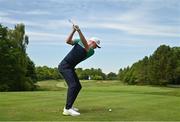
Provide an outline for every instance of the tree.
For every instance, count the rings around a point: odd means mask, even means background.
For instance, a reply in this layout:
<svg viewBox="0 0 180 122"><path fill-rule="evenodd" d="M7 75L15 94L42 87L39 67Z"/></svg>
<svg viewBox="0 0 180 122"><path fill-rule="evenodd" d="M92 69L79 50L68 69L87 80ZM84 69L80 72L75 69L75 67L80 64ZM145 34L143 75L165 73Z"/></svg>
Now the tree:
<svg viewBox="0 0 180 122"><path fill-rule="evenodd" d="M29 59L26 52L26 48L28 44L28 38L25 34L25 27L23 24L19 24L15 26L14 30L9 29L0 25L0 69L0 91L15 91L30 90L34 90L35 88L34 83L33 85L33 80L35 81L30 75L28 72L28 68Z"/></svg>
<svg viewBox="0 0 180 122"><path fill-rule="evenodd" d="M62 76L59 72L57 68L52 68L45 66L41 66L43 67L39 66L37 67L36 68L37 80L39 81L46 80L55 79L53 80L62 79Z"/></svg>
<svg viewBox="0 0 180 122"><path fill-rule="evenodd" d="M28 57L27 58L27 66L26 77L32 78L31 79L33 83L36 83L37 81L37 75L35 71L35 65L32 60Z"/></svg>
<svg viewBox="0 0 180 122"><path fill-rule="evenodd" d="M76 70L77 76L78 74L79 79L84 80L88 80L90 76L92 80L103 80L107 77L106 76L102 71L100 68L96 69L93 68L89 69L84 69L84 70L81 68L77 68Z"/></svg>
<svg viewBox="0 0 180 122"><path fill-rule="evenodd" d="M107 74L107 79L110 80L116 80L117 78L117 77L116 73L111 72Z"/></svg>
<svg viewBox="0 0 180 122"><path fill-rule="evenodd" d="M164 45L162 45L149 57L146 56L143 60L140 60L132 65L130 68L120 69L118 74L118 78L123 81L129 84L146 84L161 85L165 85L170 83L173 84L180 84L180 47L176 47L172 48L168 46Z"/></svg>

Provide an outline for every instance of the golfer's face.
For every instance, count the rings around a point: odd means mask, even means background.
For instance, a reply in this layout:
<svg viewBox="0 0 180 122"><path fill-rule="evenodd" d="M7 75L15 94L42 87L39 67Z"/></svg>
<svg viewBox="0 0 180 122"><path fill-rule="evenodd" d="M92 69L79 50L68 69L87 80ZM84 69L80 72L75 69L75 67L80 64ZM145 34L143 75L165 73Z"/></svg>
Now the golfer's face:
<svg viewBox="0 0 180 122"><path fill-rule="evenodd" d="M93 40L92 43L94 49L97 48L97 45Z"/></svg>
<svg viewBox="0 0 180 122"><path fill-rule="evenodd" d="M97 46L95 42L90 40L88 43L88 45L89 45L95 49Z"/></svg>

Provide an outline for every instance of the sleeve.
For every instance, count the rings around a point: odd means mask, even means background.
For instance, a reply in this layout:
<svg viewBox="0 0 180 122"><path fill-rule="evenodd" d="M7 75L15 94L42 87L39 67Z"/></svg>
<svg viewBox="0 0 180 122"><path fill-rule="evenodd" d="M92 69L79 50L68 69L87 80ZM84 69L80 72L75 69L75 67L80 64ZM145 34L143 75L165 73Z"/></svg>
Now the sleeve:
<svg viewBox="0 0 180 122"><path fill-rule="evenodd" d="M95 52L93 48L90 48L89 53L89 57L93 55Z"/></svg>
<svg viewBox="0 0 180 122"><path fill-rule="evenodd" d="M92 56L95 52L93 48L90 48L87 53L87 57L85 58L88 58Z"/></svg>
<svg viewBox="0 0 180 122"><path fill-rule="evenodd" d="M73 39L73 45L77 44L80 40L81 39Z"/></svg>

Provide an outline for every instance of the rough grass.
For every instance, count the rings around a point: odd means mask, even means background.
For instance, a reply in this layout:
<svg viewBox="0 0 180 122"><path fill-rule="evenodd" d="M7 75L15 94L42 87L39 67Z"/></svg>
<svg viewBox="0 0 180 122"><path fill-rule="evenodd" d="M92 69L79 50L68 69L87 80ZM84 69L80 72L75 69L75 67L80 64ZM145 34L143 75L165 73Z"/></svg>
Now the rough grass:
<svg viewBox="0 0 180 122"><path fill-rule="evenodd" d="M110 121L128 120L143 121L145 120L150 121L171 121L180 120L180 89L178 88L153 87L149 86L128 86L124 85L118 81L83 81L82 84L83 88L76 102L75 101L75 106L80 109L81 115L77 117L62 116L62 109L64 105L66 94L66 85L61 81L44 81L37 84L41 85L39 90L54 90L52 91L45 91L23 92L0 92L0 121L13 121L11 120L25 121L29 120L34 121L56 121L60 120L67 121L99 121L103 120ZM111 108L113 110L110 112L107 110Z"/></svg>

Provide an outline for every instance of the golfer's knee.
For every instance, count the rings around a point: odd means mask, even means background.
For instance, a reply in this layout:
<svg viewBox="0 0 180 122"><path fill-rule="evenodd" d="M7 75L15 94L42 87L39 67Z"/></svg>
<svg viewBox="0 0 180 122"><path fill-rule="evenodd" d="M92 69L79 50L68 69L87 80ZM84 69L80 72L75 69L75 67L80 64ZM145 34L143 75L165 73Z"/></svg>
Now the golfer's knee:
<svg viewBox="0 0 180 122"><path fill-rule="evenodd" d="M58 65L58 71L61 72L62 70L61 65Z"/></svg>
<svg viewBox="0 0 180 122"><path fill-rule="evenodd" d="M65 71L63 70L65 70L61 64L59 65L58 66L58 71L61 73Z"/></svg>
<svg viewBox="0 0 180 122"><path fill-rule="evenodd" d="M81 84L79 84L75 83L77 84L73 84L69 87L72 89L80 90L82 88Z"/></svg>
<svg viewBox="0 0 180 122"><path fill-rule="evenodd" d="M77 89L78 89L79 92L82 88L82 86L80 84Z"/></svg>

